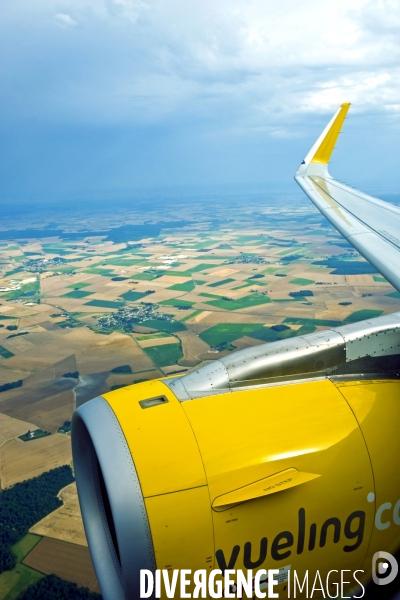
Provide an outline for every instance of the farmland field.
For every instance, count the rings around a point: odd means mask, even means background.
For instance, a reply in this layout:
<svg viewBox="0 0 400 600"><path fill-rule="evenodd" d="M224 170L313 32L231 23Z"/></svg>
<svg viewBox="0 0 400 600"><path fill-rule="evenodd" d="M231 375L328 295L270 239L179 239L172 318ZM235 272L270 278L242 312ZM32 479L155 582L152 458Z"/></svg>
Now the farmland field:
<svg viewBox="0 0 400 600"><path fill-rule="evenodd" d="M221 309L228 310L238 310L252 307L271 302L271 300L268 296L254 295L246 296L240 299L236 300L225 300L222 298L218 300L207 302L207 304Z"/></svg>
<svg viewBox="0 0 400 600"><path fill-rule="evenodd" d="M0 481L2 489L8 487L18 482L37 476L44 472L65 464L69 464L71 460L71 441L69 436L61 434L56 434L37 439L26 443L18 439L13 439L4 444L0 449Z"/></svg>
<svg viewBox="0 0 400 600"><path fill-rule="evenodd" d="M157 366L161 368L170 365L176 364L182 357L182 352L179 344L167 344L163 345L150 347L145 348L145 352L154 363Z"/></svg>
<svg viewBox="0 0 400 600"><path fill-rule="evenodd" d="M17 558L17 563L14 569L0 573L0 600L15 600L23 590L43 577L43 573L33 569L23 564L22 561L27 555L40 541L42 537L35 535L27 534L12 547L13 552Z"/></svg>
<svg viewBox="0 0 400 600"><path fill-rule="evenodd" d="M340 237L301 193L275 196L266 190L255 193L193 197L179 196L152 203L143 198L127 202L84 204L76 211L50 207L37 214L26 205L16 220L10 215L2 220L0 255L0 368L0 479L4 487L71 461L69 421L76 405L122 386L199 368L234 351L400 311L400 294ZM44 574L54 569L67 579L79 574L80 583L93 577L86 568L78 549L86 551L74 484L60 492L65 504L31 529L49 540L39 544L30 555ZM57 553L65 561L70 554L73 565L68 573L58 562ZM40 430L51 434L34 440L30 432ZM30 567L19 565L26 575Z"/></svg>
<svg viewBox="0 0 400 600"><path fill-rule="evenodd" d="M0 445L1 447L4 443L25 433L29 430L32 431L38 428L36 426L35 424L11 417L9 415L1 414L0 412Z"/></svg>
<svg viewBox="0 0 400 600"><path fill-rule="evenodd" d="M59 540L44 537L23 560L23 564L44 574L54 574L61 578L75 583L81 587L88 587L91 591L100 592L92 564L88 548L83 546L66 542Z"/></svg>
<svg viewBox="0 0 400 600"><path fill-rule="evenodd" d="M227 342L229 343L240 337L251 334L255 330L259 329L259 326L254 324L235 324L225 323L223 324L216 325L206 330L200 334L201 339L211 346L213 347L223 342Z"/></svg>

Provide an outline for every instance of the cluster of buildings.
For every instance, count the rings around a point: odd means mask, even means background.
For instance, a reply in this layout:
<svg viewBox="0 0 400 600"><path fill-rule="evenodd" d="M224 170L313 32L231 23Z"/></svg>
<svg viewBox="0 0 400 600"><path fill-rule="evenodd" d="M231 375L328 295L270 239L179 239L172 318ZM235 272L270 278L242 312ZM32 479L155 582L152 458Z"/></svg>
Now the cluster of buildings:
<svg viewBox="0 0 400 600"><path fill-rule="evenodd" d="M141 323L145 326L147 320L154 319L168 321L174 321L173 317L157 311L158 305L150 302L143 302L138 306L128 306L120 308L117 312L106 314L98 318L98 326L99 326L105 329L118 329L131 330L134 325Z"/></svg>
<svg viewBox="0 0 400 600"><path fill-rule="evenodd" d="M264 257L263 257L259 255L250 255L241 253L237 256L233 257L226 261L225 262L225 263L230 264L239 264L237 263L246 264L252 263L255 264L263 264L267 263L267 262Z"/></svg>

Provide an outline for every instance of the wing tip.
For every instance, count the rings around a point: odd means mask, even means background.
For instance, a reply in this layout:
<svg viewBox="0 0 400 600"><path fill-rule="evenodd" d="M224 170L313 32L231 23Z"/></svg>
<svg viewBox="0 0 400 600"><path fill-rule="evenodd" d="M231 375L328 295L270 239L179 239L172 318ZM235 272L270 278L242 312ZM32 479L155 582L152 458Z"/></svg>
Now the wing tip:
<svg viewBox="0 0 400 600"><path fill-rule="evenodd" d="M350 102L344 102L339 107L319 137L310 150L302 163L298 173L304 174L310 165L312 165L316 168L322 168L325 172L334 148L351 104Z"/></svg>
<svg viewBox="0 0 400 600"><path fill-rule="evenodd" d="M315 163L327 165L329 162L334 148L351 104L350 102L341 103L340 107L324 132L323 137L309 163L315 164Z"/></svg>

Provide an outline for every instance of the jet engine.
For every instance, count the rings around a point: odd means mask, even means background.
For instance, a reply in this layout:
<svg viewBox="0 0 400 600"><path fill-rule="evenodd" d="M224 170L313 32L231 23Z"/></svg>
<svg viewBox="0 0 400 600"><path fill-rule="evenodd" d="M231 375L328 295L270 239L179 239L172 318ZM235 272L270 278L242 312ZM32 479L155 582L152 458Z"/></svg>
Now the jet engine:
<svg viewBox="0 0 400 600"><path fill-rule="evenodd" d="M394 553L400 544L400 475L397 462L400 455L400 312L396 314L242 350L211 363L185 375L136 384L105 394L78 407L73 418L72 440L74 465L83 520L95 571L105 600L131 600L139 598L140 570L206 569L279 570L278 597L287 598L288 572L293 569L301 576L317 568L322 576L333 570L363 570L369 578L373 553L383 550Z"/></svg>

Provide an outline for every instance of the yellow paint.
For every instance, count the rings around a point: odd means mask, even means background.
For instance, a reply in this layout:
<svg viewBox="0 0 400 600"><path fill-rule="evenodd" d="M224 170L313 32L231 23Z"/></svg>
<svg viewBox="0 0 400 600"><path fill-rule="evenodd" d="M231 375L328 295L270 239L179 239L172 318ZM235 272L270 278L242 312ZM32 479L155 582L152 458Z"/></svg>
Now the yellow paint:
<svg viewBox="0 0 400 600"><path fill-rule="evenodd" d="M391 522L391 527L381 532L374 527L376 508L383 503L390 503L392 509L400 498L399 455L400 383L387 381L355 381L336 384L327 379L234 391L180 403L166 385L160 381L137 384L105 395L121 424L137 470L145 500L158 568L195 570L228 567L248 571L249 561L256 562L265 549L265 556L258 568L279 568L289 564L302 578L306 570L318 569L322 577L331 569L363 570L370 576L371 555L378 550L394 550L398 544L400 527L389 510L383 517ZM161 395L167 398L167 403L143 409L138 402ZM362 520L355 515L365 515L365 525L358 546L354 533ZM340 538L334 542L332 519L340 523ZM299 542L301 513L304 517L304 543ZM368 496L376 493L376 502L369 502ZM286 597L281 584L281 597ZM311 541L315 527L315 543Z"/></svg>
<svg viewBox="0 0 400 600"><path fill-rule="evenodd" d="M351 411L334 385L328 380L298 384L254 389L207 397L181 404L191 424L199 446L206 472L212 500L222 495L286 469L295 467L304 472L321 473L318 468L310 468L324 451L335 447L357 430L357 423Z"/></svg>
<svg viewBox="0 0 400 600"><path fill-rule="evenodd" d="M151 532L155 551L156 564L158 569L166 569L170 572L175 569L189 569L193 571L199 569L206 569L210 572L214 567L214 544L210 503L207 486L146 499L145 504L151 528Z"/></svg>
<svg viewBox="0 0 400 600"><path fill-rule="evenodd" d="M329 163L331 155L335 146L340 132L350 106L350 102L342 104L337 116L310 162L312 163L327 164Z"/></svg>
<svg viewBox="0 0 400 600"><path fill-rule="evenodd" d="M327 181L319 177L309 177L317 191L323 198L326 202L330 208L332 208L336 215L342 221L349 227L352 227L352 223L348 220L343 210L334 199L331 195L329 191Z"/></svg>
<svg viewBox="0 0 400 600"><path fill-rule="evenodd" d="M122 427L136 467L143 493L145 497L206 485L206 479L200 454L190 426L179 402L166 385L159 381L152 381L129 386L104 395L115 413ZM168 403L150 408L143 409L139 404L140 400L156 397L161 395L167 397Z"/></svg>
<svg viewBox="0 0 400 600"><path fill-rule="evenodd" d="M400 523L396 524L393 515L393 509L400 500L400 472L399 468L400 452L400 437L399 433L400 413L400 382L378 381L367 381L349 382L338 386L358 420L368 448L375 480L375 499L374 506L375 510L387 503L392 506L383 512L381 520L391 524L385 529L374 528L369 551L363 568L369 568L373 553L379 550L384 550L394 553L400 548Z"/></svg>
<svg viewBox="0 0 400 600"><path fill-rule="evenodd" d="M373 507L367 501L367 494L374 486L367 449L353 413L337 388L328 380L239 391L182 403L183 409L188 416L198 443L204 464L212 503L223 495L289 469L321 476L282 491L249 500L212 513L216 552L229 564L235 545L240 548L234 567L247 571L244 549L251 542L251 560L256 561L260 554L261 540L267 537L268 545L266 559L261 568L278 568L289 564L301 574L314 566L324 573L331 569L356 569L361 564L366 553L373 522ZM344 525L350 514L358 510L367 514L363 541L353 552L344 552L344 546L355 543L344 536ZM281 560L273 559L272 552L274 541L282 532L290 532L294 537L289 556ZM340 541L333 544L333 532L329 531L329 540L324 547L320 547L321 529L325 521L333 517L340 519L342 526ZM298 554L299 511L305 509L306 520L304 550ZM315 548L309 551L310 527L313 522L317 527ZM285 597L281 586L281 597Z"/></svg>

